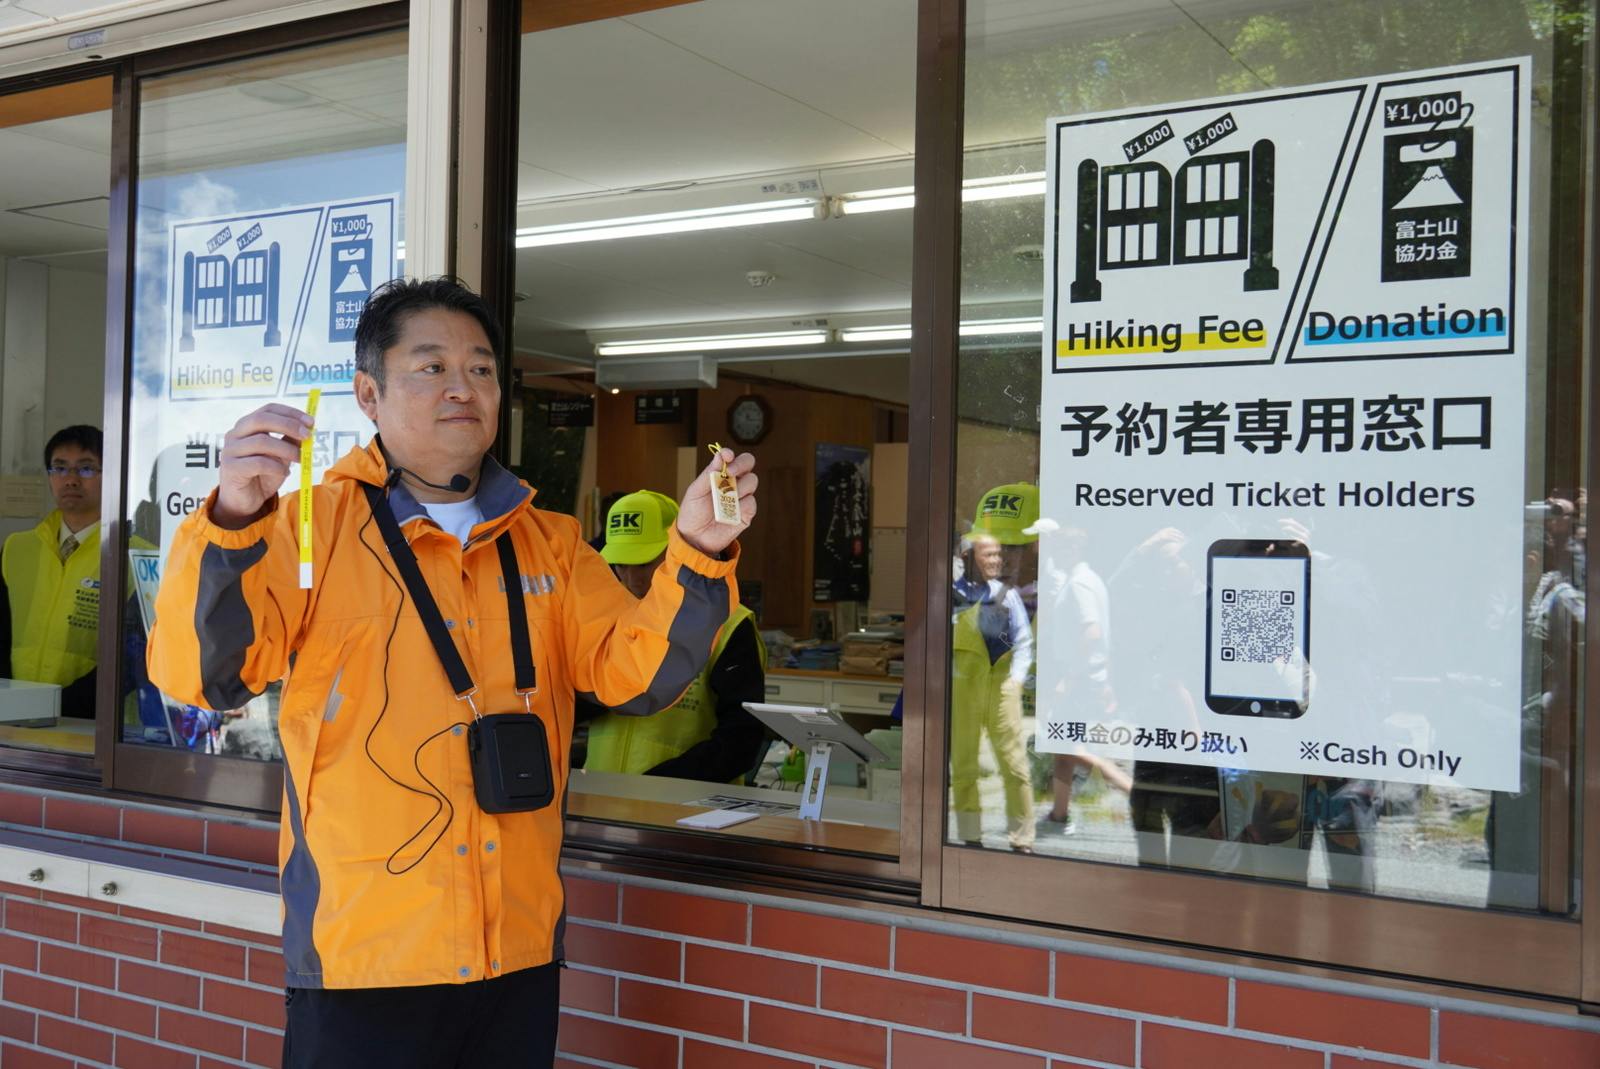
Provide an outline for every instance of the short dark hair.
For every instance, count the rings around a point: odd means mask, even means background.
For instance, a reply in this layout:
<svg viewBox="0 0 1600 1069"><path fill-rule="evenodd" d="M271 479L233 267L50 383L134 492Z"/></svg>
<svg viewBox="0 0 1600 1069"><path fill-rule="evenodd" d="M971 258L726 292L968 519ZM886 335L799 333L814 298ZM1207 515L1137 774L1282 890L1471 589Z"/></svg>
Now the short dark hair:
<svg viewBox="0 0 1600 1069"><path fill-rule="evenodd" d="M100 429L91 425L70 425L59 430L51 436L44 449L44 467L49 468L54 451L64 445L75 445L84 450L93 454L97 460L103 460L103 435Z"/></svg>
<svg viewBox="0 0 1600 1069"><path fill-rule="evenodd" d="M502 358L502 342L500 328L486 302L458 279L446 275L427 279L397 278L378 287L367 300L357 324L354 339L357 370L373 377L381 393L385 382L384 353L397 343L407 317L414 313L436 308L470 314L484 330L497 361Z"/></svg>

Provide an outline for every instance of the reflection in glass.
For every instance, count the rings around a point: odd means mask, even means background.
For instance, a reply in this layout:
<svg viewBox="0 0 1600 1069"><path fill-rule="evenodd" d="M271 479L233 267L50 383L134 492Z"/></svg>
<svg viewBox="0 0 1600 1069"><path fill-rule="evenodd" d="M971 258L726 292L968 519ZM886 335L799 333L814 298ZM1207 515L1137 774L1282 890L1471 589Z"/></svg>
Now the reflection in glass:
<svg viewBox="0 0 1600 1069"><path fill-rule="evenodd" d="M1249 722L1251 702L1290 718L1308 702L1354 706L1427 734L1411 709L1443 706L1468 723L1517 694L1522 710L1522 790L1510 793L1387 781L1380 766L1352 765L1346 778L1254 770L1245 752L1219 766L1184 763L1182 731L1168 760L1085 759L1068 738L1064 755L1030 755L1036 854L1203 871L1455 904L1568 912L1572 889L1550 874L1578 871L1571 831L1583 662L1585 494L1577 404L1586 372L1578 311L1549 291L1553 259L1581 266L1585 251L1550 231L1581 194L1585 176L1552 168L1552 135L1592 105L1555 71L1552 56L1566 34L1581 42L1592 26L1508 0L1256 5L1251 13L1205 1L1174 10L1081 8L1026 11L1000 0L969 4L964 184L1045 170L1043 127L1050 118L1524 55L1533 56L1530 407L1522 602L1498 598L1487 604L1443 581L1427 587L1487 644L1522 635L1522 681L1488 679L1470 650L1401 627L1383 577L1402 567L1421 577L1443 573L1428 546L1396 544L1386 556L1361 559L1320 551L1315 519L1290 506L1250 510L1220 501L1195 521L1119 534L1102 511L1045 501L1037 597L1058 635L1034 625L1034 654L1063 662L1053 693L1023 692L1023 734L1032 744L1036 707L1080 724L1136 724L1151 715L1192 728L1197 747L1216 721ZM1054 436L1064 414L1039 412L1040 338L980 336L963 329L957 365L956 537L971 540L966 518L998 482L1037 482L1042 421ZM1206 621L1221 622L1216 547L1240 542L1258 515L1277 526L1257 541L1304 548L1319 616L1298 623L1303 656L1285 658L1275 678L1254 678L1207 648ZM1041 314L1044 206L1042 188L1029 197L986 201L963 196L961 322ZM960 702L952 701L950 841L1016 848L1014 778L997 751L972 784ZM1316 672L1317 636L1366 635L1376 654L1340 679ZM1135 408L1107 414L1104 446L1167 439L1172 430ZM960 624L960 598L952 632L952 693L962 694L972 646ZM1252 408L1256 447L1273 445L1272 411ZM1450 670L1418 674L1408 650ZM1240 716L1217 712L1251 687ZM1471 27L1470 34L1440 36L1433 30L1443 23ZM1196 688L1210 658L1214 686Z"/></svg>
<svg viewBox="0 0 1600 1069"><path fill-rule="evenodd" d="M722 630L714 664L678 706L646 721L595 708L576 734L570 812L590 819L664 825L704 808L757 804L764 816L721 834L793 841L814 833L797 822L805 754L772 737L738 707L745 700L834 708L890 758L867 769L837 756L829 765L828 812L824 843L882 856L898 854L900 718L905 572L916 3L904 0L863 5L836 0L797 6L768 0L707 0L530 32L522 42L509 466L538 489L539 507L573 514L626 582L660 552L636 562L617 553L648 509L618 498L679 500L715 442L756 453L761 472L762 515L741 539L738 588L749 618Z"/></svg>
<svg viewBox="0 0 1600 1069"><path fill-rule="evenodd" d="M389 32L140 82L138 186L135 191L134 356L130 388L127 503L129 561L138 611L128 630L142 638L150 626L163 561L177 527L214 488L222 437L240 416L270 400L302 407L312 385L323 389L312 446L314 477L373 433L351 396L354 324L367 293L400 270L404 252L400 211L405 182L406 44L404 32ZM279 760L276 726L278 683L240 708L210 709L175 701L146 685L140 690L138 723L125 725L123 741L259 760Z"/></svg>
<svg viewBox="0 0 1600 1069"><path fill-rule="evenodd" d="M107 78L13 95L0 107L0 317L4 366L0 390L0 559L0 746L92 754L98 667L100 532L107 212L111 132L111 80Z"/></svg>

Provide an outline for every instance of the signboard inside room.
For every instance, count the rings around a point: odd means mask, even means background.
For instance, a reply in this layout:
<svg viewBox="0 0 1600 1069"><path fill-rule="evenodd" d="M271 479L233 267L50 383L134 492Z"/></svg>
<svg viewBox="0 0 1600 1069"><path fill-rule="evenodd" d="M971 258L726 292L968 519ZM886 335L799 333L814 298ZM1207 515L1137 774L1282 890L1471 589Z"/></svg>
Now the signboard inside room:
<svg viewBox="0 0 1600 1069"><path fill-rule="evenodd" d="M1038 749L1180 763L1517 790L1520 764L1524 518L1529 61L1518 59L1049 121L1041 511L1060 526L1041 535L1041 574L1072 566L1073 541L1082 536L1110 587L1115 712L1096 717L1066 698L1072 688L1069 608L1040 598Z"/></svg>

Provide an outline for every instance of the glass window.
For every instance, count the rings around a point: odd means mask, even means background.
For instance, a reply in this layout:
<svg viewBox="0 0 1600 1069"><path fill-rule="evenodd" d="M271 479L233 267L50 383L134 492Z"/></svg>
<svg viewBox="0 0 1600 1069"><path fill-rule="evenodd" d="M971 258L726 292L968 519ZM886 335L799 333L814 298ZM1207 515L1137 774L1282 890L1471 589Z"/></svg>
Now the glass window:
<svg viewBox="0 0 1600 1069"><path fill-rule="evenodd" d="M795 841L804 760L741 707L747 701L827 708L882 749L884 759L864 768L836 750L828 768L827 845L892 857L899 853L899 701L903 654L916 4L910 0L870 4L707 0L527 34L522 47L511 465L538 488L542 507L572 512L630 586L647 577L663 551L670 510L718 441L757 454L762 514L742 543L739 584L745 612L722 633L710 670L674 708L643 720L582 704L570 812L584 818L666 825L698 810L739 805L764 815L731 833Z"/></svg>
<svg viewBox="0 0 1600 1069"><path fill-rule="evenodd" d="M0 97L0 396L0 536L3 540L4 611L0 615L0 745L89 755L93 750L100 608L100 527L107 242L111 138L110 77Z"/></svg>
<svg viewBox="0 0 1600 1069"><path fill-rule="evenodd" d="M952 651L949 841L967 847L1224 874L1458 905L1568 913L1576 864L1573 794L1582 690L1586 501L1581 400L1586 394L1579 238L1585 180L1575 151L1592 123L1580 57L1588 27L1556 6L1511 0L1197 4L1119 9L974 0L968 7Z"/></svg>
<svg viewBox="0 0 1600 1069"><path fill-rule="evenodd" d="M323 390L313 446L314 477L373 433L352 397L354 327L368 293L402 270L407 56L404 32L387 33L144 80L140 85L133 366L130 386L127 507L129 565L137 595L138 619L130 629L129 658L140 664L161 567L176 528L214 488L221 438L240 416L273 398L304 408L311 388ZM123 721L123 742L258 760L276 759L276 685L240 709L211 710L174 701L145 684ZM288 485L298 486L298 465Z"/></svg>

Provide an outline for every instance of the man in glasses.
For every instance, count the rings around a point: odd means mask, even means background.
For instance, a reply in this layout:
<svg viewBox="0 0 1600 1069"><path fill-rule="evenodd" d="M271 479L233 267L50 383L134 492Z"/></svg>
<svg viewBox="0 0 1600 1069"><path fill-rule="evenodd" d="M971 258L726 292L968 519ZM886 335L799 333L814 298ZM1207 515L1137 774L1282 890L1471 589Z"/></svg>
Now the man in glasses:
<svg viewBox="0 0 1600 1069"><path fill-rule="evenodd" d="M6 612L0 614L0 677L62 685L61 711L66 716L94 717L99 595L101 485L103 438L99 428L75 424L55 432L44 449L45 469L56 508L33 529L8 536L0 556Z"/></svg>

